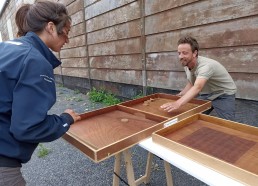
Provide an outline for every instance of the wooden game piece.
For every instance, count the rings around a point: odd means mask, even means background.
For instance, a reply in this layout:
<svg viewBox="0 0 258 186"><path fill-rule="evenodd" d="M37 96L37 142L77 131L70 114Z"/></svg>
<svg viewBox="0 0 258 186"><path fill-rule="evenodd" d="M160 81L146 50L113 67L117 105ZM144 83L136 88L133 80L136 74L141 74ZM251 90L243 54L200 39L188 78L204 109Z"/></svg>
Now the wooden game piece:
<svg viewBox="0 0 258 186"><path fill-rule="evenodd" d="M155 101L155 99L151 98L150 99L151 102Z"/></svg>
<svg viewBox="0 0 258 186"><path fill-rule="evenodd" d="M146 106L150 105L149 104L149 102L148 101L144 101L143 105Z"/></svg>
<svg viewBox="0 0 258 186"><path fill-rule="evenodd" d="M123 118L122 117L121 122L125 123L129 121L127 118Z"/></svg>

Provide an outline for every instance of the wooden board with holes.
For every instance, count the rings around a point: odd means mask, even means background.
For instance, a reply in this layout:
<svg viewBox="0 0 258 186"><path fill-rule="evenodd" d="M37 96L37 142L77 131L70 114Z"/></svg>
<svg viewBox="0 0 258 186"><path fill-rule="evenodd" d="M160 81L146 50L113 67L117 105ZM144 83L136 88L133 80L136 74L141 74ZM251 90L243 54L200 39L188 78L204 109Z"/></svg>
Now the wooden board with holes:
<svg viewBox="0 0 258 186"><path fill-rule="evenodd" d="M116 105L114 106L108 107L82 114L82 120L75 123L71 126L69 130L64 136L66 140L83 152L94 161L97 162L101 161L129 147L150 136L155 131L163 127L163 123L167 120L166 118L141 112L142 111L133 110L120 105Z"/></svg>
<svg viewBox="0 0 258 186"><path fill-rule="evenodd" d="M174 101L179 97L165 94L155 94L119 104L93 111L81 114L82 120L77 122L72 125L67 133L62 137L83 152L95 162L99 162L138 143L145 138L150 137L152 133L177 121L190 115L207 110L211 105L209 101L193 100L191 102L178 112L175 112L169 115L167 112L159 110L160 105L168 101ZM146 101L149 102L147 107L141 105Z"/></svg>
<svg viewBox="0 0 258 186"><path fill-rule="evenodd" d="M258 128L214 117L201 114L196 114L194 115L182 120L175 124L166 128L161 129L152 134L153 141L170 149L210 168L236 180L246 185L256 185L258 182Z"/></svg>
<svg viewBox="0 0 258 186"><path fill-rule="evenodd" d="M211 107L211 103L212 102L203 100L193 99L191 101L184 105L180 108L169 113L164 111L160 108L161 105L168 102L174 102L181 97L178 96L161 93L156 93L158 94L154 94L137 99L121 103L121 105L135 109L144 111L145 112L157 115L166 117L167 118L171 118L177 116L178 116L178 120L185 118L194 114L203 112L203 111L207 110Z"/></svg>

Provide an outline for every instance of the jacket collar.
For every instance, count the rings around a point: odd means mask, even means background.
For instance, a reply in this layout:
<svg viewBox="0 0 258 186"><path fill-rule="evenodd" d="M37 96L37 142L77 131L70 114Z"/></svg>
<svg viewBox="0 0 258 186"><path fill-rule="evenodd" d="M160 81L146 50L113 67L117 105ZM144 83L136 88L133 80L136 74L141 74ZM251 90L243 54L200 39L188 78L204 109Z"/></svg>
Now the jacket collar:
<svg viewBox="0 0 258 186"><path fill-rule="evenodd" d="M28 32L25 36L20 39L25 40L32 44L48 61L53 67L53 69L60 65L61 63L52 52L46 45L38 36L38 35L33 32Z"/></svg>

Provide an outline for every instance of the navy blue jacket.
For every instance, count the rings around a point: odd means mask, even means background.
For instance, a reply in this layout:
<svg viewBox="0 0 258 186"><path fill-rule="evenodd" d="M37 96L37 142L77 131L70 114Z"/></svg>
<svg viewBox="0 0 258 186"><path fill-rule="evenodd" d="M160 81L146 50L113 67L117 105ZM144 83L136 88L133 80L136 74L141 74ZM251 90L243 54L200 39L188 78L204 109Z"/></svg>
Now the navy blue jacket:
<svg viewBox="0 0 258 186"><path fill-rule="evenodd" d="M48 115L47 113L56 101L56 93L53 69L62 63L54 55L50 50L35 33L29 32L23 37L10 41L4 42L0 42L0 155L17 159L22 163L29 161L34 150L40 142L50 142L60 137L69 129L70 125L74 122L72 117L66 113L59 115Z"/></svg>

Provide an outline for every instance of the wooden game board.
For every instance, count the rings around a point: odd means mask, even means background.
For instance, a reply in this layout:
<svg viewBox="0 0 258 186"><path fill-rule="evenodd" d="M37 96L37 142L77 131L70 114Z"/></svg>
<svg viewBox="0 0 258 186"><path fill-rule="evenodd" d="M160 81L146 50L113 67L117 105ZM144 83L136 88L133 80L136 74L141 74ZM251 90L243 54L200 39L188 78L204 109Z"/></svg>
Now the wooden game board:
<svg viewBox="0 0 258 186"><path fill-rule="evenodd" d="M138 143L142 140L150 136L154 132L164 127L174 119L177 121L190 115L204 111L211 107L210 101L193 100L180 111L169 114L167 112L159 110L160 105L166 102L174 101L180 97L163 94L154 94L156 95L147 96L143 98L137 99L120 104L81 114L82 120L75 123L71 126L69 130L64 136L65 139L83 152L94 161L97 162L101 161ZM143 106L146 102L144 101L149 101L148 106Z"/></svg>
<svg viewBox="0 0 258 186"><path fill-rule="evenodd" d="M104 159L120 151L126 147L129 147L137 143L141 140L151 135L151 133L163 127L163 123L167 118L151 115L147 113L143 113L139 111L131 110L119 105L114 106L108 107L91 112L87 113L81 115L82 120L77 122L72 125L67 133L64 137L65 139L78 148L96 162Z"/></svg>
<svg viewBox="0 0 258 186"><path fill-rule="evenodd" d="M153 141L162 145L191 159L207 166L219 172L248 185L254 185L258 183L258 128L214 117L201 114L197 114L180 121L173 125L155 132L152 136Z"/></svg>
<svg viewBox="0 0 258 186"><path fill-rule="evenodd" d="M202 100L194 99L193 99L189 102L180 108L169 113L162 110L160 107L162 105L169 102L174 102L178 99L181 97L179 97L174 95L160 93L154 94L142 98L129 101L120 104L122 105L149 113L157 115L167 117L165 118L170 118L181 115L181 119L192 115L196 113L202 112L206 110L211 107L211 102Z"/></svg>

